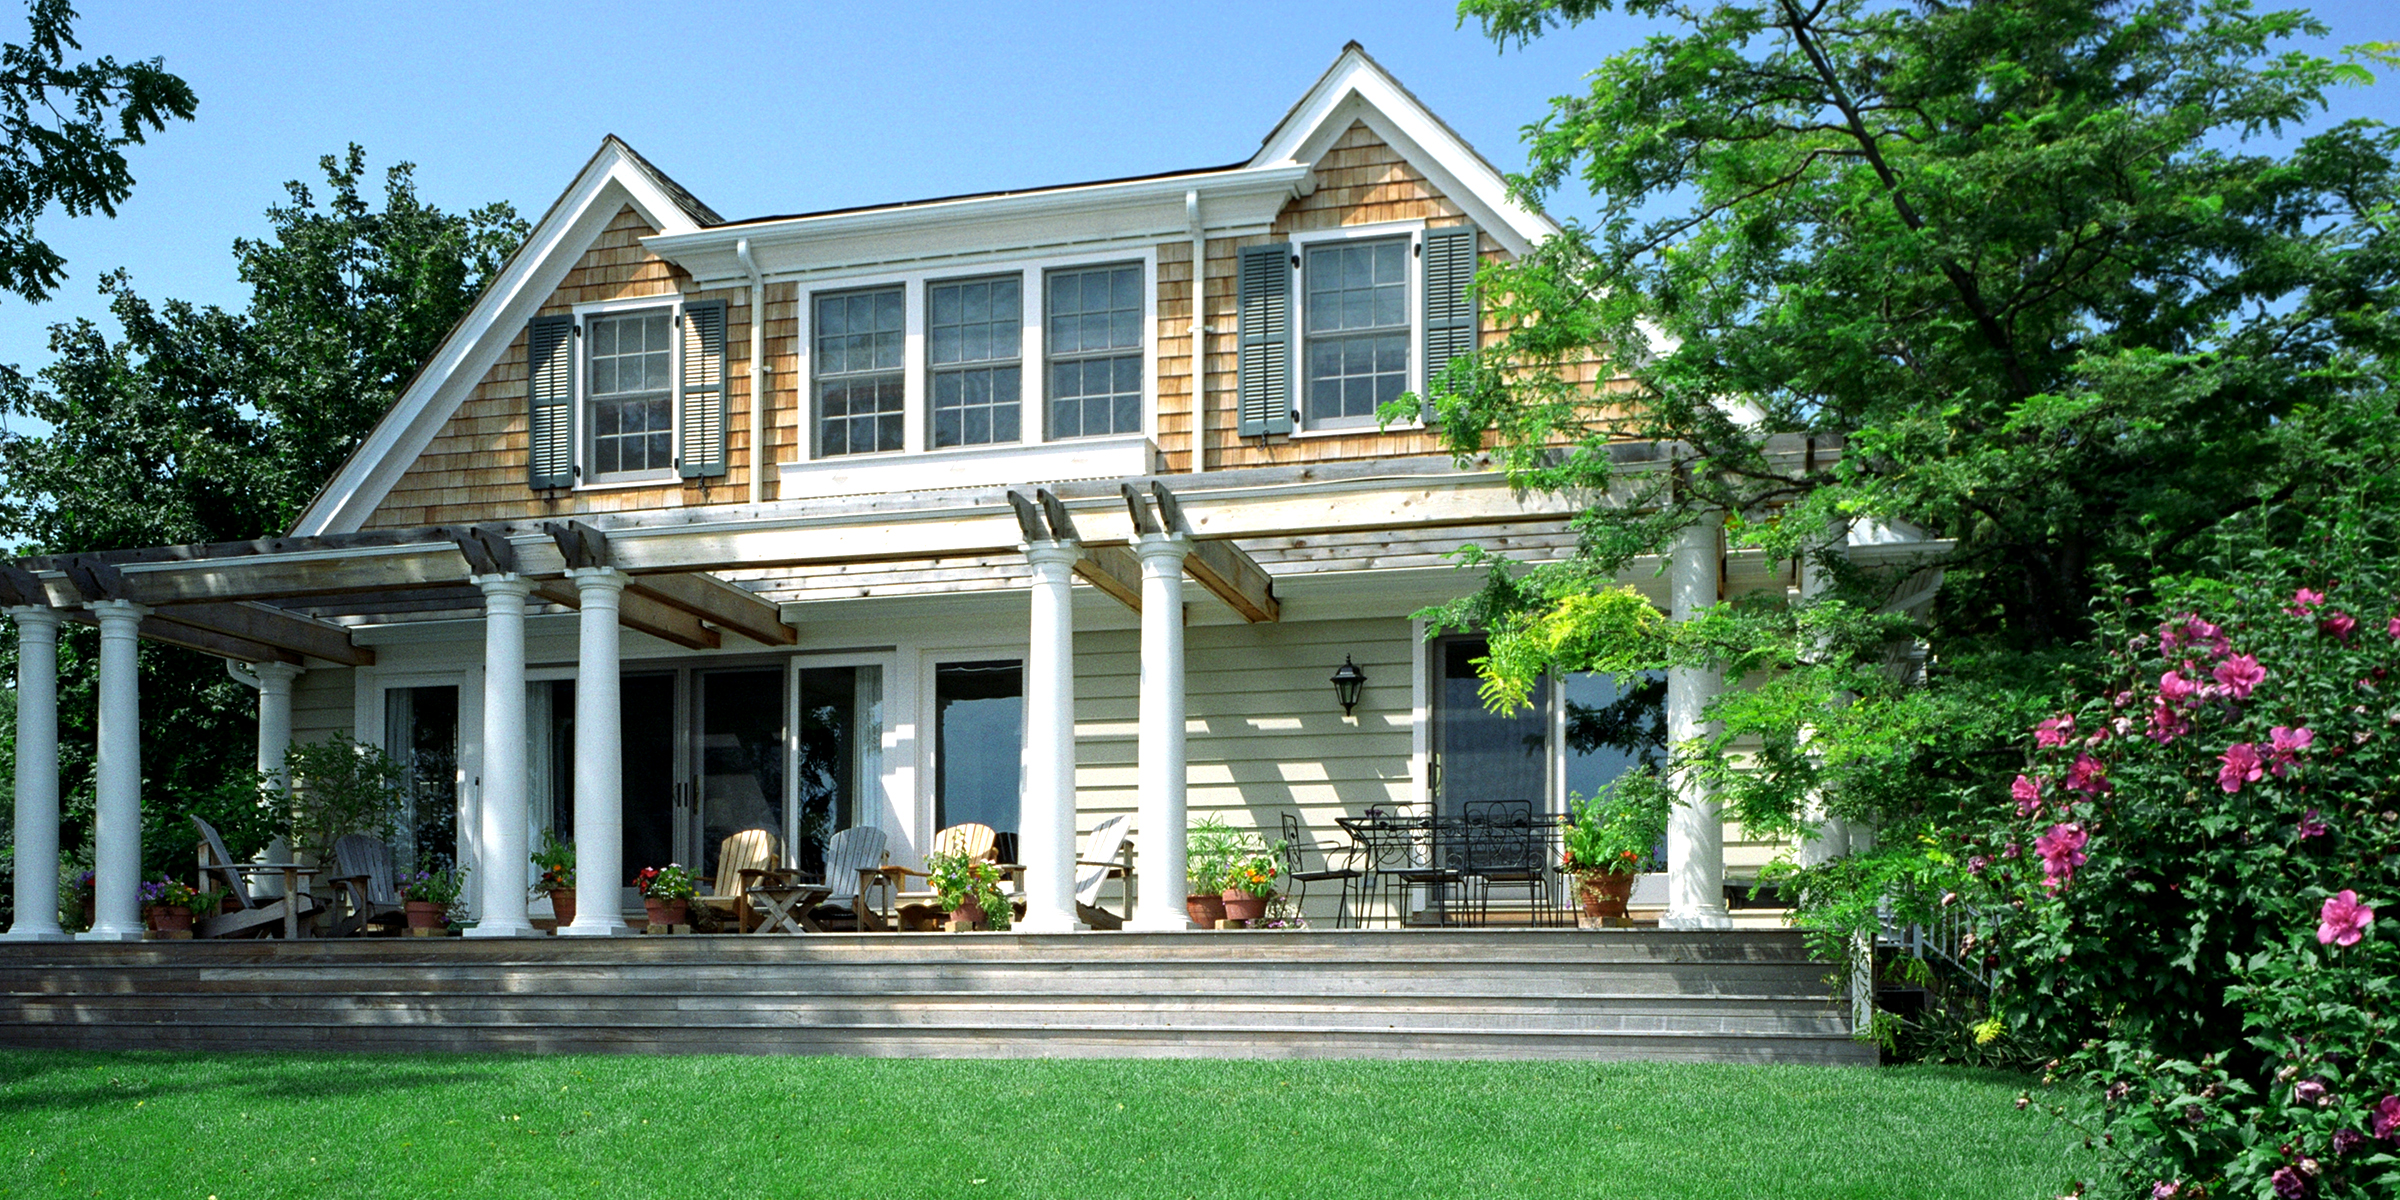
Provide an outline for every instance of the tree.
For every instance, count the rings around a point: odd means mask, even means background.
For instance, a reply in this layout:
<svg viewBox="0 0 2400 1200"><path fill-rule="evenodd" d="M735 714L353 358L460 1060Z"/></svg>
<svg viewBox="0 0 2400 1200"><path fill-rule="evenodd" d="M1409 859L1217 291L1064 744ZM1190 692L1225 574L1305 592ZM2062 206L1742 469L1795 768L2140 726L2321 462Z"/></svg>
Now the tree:
<svg viewBox="0 0 2400 1200"><path fill-rule="evenodd" d="M1486 591L1435 616L1492 629L1491 696L1505 703L1540 670L1712 661L1749 680L1717 705L1722 734L1684 752L1755 829L1799 835L1811 800L1883 828L1882 850L1800 881L1827 920L1863 921L1879 896L1938 897L1958 822L2004 799L2018 740L2055 690L2058 666L2093 655L2091 606L2103 583L2181 571L2224 520L2307 495L2320 438L2394 419L2385 377L2395 337L2394 131L2362 121L2302 134L2331 86L2370 79L2362 65L2277 48L2326 28L2299 13L2259 13L2243 0L2006 0L1972 5L1793 0L1705 5L1629 0L1622 9L1668 29L1599 66L1587 94L1562 98L1528 132L1530 167L1513 183L1528 200L1577 183L1599 198L1599 219L1476 281L1506 336L1429 388L1453 450L1494 449L1521 483L1634 498L1582 514L1579 556L1556 567L1496 570ZM1922 624L1878 611L1897 586L1824 557L1839 586L1820 604L1727 606L1689 630L1618 619L1590 598L1704 508L1728 514L1730 541L1787 559L1815 554L1828 528L1861 520L1913 526L1949 544L1940 594ZM1504 45L1613 10L1608 0L1468 0L1459 11ZM1607 446L1626 439L1668 444L1671 470L1628 479L1613 471ZM1598 392L1564 367L1600 353L1625 384ZM1922 680L1888 670L1895 645L1924 646ZM1794 462L1769 454L1775 437L1805 448Z"/></svg>
<svg viewBox="0 0 2400 1200"><path fill-rule="evenodd" d="M286 184L288 203L269 208L270 237L235 243L235 263L254 294L243 312L142 299L122 270L103 277L117 336L88 318L52 326L52 361L32 378L0 374L0 412L33 417L36 432L0 431L0 535L27 553L63 553L268 536L281 532L395 400L412 374L475 300L527 229L505 203L451 215L418 199L409 163L387 169L380 212L360 198L365 155L357 146L319 161L333 200L321 208L304 184ZM191 833L183 811L220 814L238 826L255 808L254 703L212 657L146 644L141 653L144 760L146 873L188 868ZM89 840L95 636L70 625L61 646L61 766L69 848ZM0 647L0 671L14 672L12 643Z"/></svg>
<svg viewBox="0 0 2400 1200"><path fill-rule="evenodd" d="M33 0L29 5L29 34L25 44L0 45L0 133L5 135L5 150L0 150L0 290L37 302L45 299L63 278L64 260L37 235L36 222L54 205L75 217L98 211L111 217L134 187L123 148L144 142L146 131L162 131L168 119L191 120L197 99L183 79L166 72L160 58L121 64L109 56L69 66L66 51L81 49L71 30L76 14L67 0Z"/></svg>

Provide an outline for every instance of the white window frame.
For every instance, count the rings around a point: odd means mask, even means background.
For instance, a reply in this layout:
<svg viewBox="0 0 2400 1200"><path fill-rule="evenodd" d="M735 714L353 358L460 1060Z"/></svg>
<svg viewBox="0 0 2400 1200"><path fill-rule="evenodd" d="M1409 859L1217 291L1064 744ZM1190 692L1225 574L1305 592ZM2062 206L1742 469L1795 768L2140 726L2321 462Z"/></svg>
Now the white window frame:
<svg viewBox="0 0 2400 1200"><path fill-rule="evenodd" d="M1019 346L1015 361L1018 375L1019 435L1016 439L964 444L939 450L990 451L1039 441L1031 435L1038 426L1028 424L1028 386L1039 381L1039 373L1032 370L1024 352L1027 327L1034 323L1026 317L1028 285L1038 286L1039 275L1010 267L996 270L925 277L917 284L922 297L917 310L924 336L919 342L927 360L922 364L926 391L922 415L925 426L922 439L927 450L935 450L931 443L935 413L931 406L931 378L939 371L961 372L988 369L997 371L997 359L937 365L930 360L930 291L935 288L1014 278L1019 285Z"/></svg>
<svg viewBox="0 0 2400 1200"><path fill-rule="evenodd" d="M1004 255L968 256L934 267L903 271L848 272L838 271L779 276L775 282L796 282L795 373L807 390L793 457L786 464L892 461L902 456L969 457L1045 445L1076 445L1094 438L1050 439L1047 424L1044 280L1051 269L1138 264L1142 271L1142 338L1143 378L1141 437L1156 440L1158 423L1157 246L1145 243L1096 248L1087 252L1031 258ZM1019 442L932 449L930 445L931 418L926 299L928 285L1002 275L1021 274L1022 331L1019 349L1021 422ZM813 314L817 295L892 286L904 289L904 443L902 451L825 457L817 453L813 387Z"/></svg>
<svg viewBox="0 0 2400 1200"><path fill-rule="evenodd" d="M1373 435L1410 431L1421 427L1421 420L1402 421L1380 428L1374 424L1311 428L1307 423L1307 393L1309 385L1306 264L1308 247L1339 241L1405 239L1407 264L1405 273L1408 332L1408 363L1403 391L1422 396L1424 355L1423 264L1424 219L1414 219L1291 233L1288 240L1299 266L1293 267L1291 293L1294 409L1298 411L1291 438Z"/></svg>
<svg viewBox="0 0 2400 1200"><path fill-rule="evenodd" d="M682 422L684 369L682 324L686 302L681 292L576 304L571 311L576 326L571 340L574 362L574 403L572 407L575 470L573 491L600 491L680 484L679 474L673 464L681 461L684 451ZM589 346L588 318L625 315L663 308L668 311L670 324L670 385L668 398L671 435L670 465L663 470L613 474L605 479L597 479L591 465Z"/></svg>
<svg viewBox="0 0 2400 1200"><path fill-rule="evenodd" d="M1155 321L1155 284L1147 263L1129 257L1088 263L1050 266L1027 274L1028 280L1038 280L1039 291L1031 303L1041 311L1028 325L1038 325L1046 336L1048 320L1049 282L1053 275L1132 266L1143 272L1140 290L1144 298L1139 322L1142 330L1141 344L1129 350L1143 360L1142 414L1140 432L1152 436L1155 425ZM1040 362L1027 364L1037 387L1045 430L1054 398L1047 392L1053 360L1046 345ZM1130 431L1099 434L1083 433L1067 437L1046 438L1056 443L1127 435ZM1129 348L1113 348L1105 354L1082 351L1078 361L1102 357L1123 357Z"/></svg>

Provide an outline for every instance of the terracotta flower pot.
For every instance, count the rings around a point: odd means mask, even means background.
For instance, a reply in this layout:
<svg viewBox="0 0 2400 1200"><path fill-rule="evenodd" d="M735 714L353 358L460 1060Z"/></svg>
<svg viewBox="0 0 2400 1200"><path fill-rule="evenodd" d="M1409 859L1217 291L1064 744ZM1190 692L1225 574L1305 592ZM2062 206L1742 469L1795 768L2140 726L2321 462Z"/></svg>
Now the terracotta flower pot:
<svg viewBox="0 0 2400 1200"><path fill-rule="evenodd" d="M949 914L947 921L949 931L954 933L988 928L988 916L978 900L967 899Z"/></svg>
<svg viewBox="0 0 2400 1200"><path fill-rule="evenodd" d="M1227 918L1226 904L1220 895L1188 895L1187 900L1187 912L1192 922L1205 929L1213 929L1218 921Z"/></svg>
<svg viewBox="0 0 2400 1200"><path fill-rule="evenodd" d="M1222 893L1221 900L1224 916L1229 919L1248 922L1263 920L1269 900L1262 896L1254 896L1242 889L1228 889Z"/></svg>
<svg viewBox="0 0 2400 1200"><path fill-rule="evenodd" d="M147 912L153 929L161 931L190 931L193 926L193 915L190 909L184 906L162 906L152 906Z"/></svg>
<svg viewBox="0 0 2400 1200"><path fill-rule="evenodd" d="M656 925L675 925L687 923L689 901L687 897L668 901L645 897L644 902L647 911L649 923Z"/></svg>
<svg viewBox="0 0 2400 1200"><path fill-rule="evenodd" d="M410 900L404 902L404 911L407 927L413 929L433 929L443 927L446 923L446 906L431 902Z"/></svg>
<svg viewBox="0 0 2400 1200"><path fill-rule="evenodd" d="M1595 926L1602 918L1624 918L1636 877L1632 872L1595 872L1577 875L1577 888L1584 917Z"/></svg>
<svg viewBox="0 0 2400 1200"><path fill-rule="evenodd" d="M557 926L563 928L573 923L577 912L576 890L572 887L552 889L548 893L553 906Z"/></svg>

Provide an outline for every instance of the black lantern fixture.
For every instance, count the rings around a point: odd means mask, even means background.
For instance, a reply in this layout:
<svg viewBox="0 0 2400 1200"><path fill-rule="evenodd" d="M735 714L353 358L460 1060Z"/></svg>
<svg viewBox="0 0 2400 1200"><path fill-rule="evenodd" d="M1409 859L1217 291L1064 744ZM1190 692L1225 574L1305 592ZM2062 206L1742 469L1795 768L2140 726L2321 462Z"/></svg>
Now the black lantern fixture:
<svg viewBox="0 0 2400 1200"><path fill-rule="evenodd" d="M1345 661L1330 678L1336 690L1337 698L1344 709L1346 716L1350 716L1361 697L1361 692L1367 676L1352 660L1350 655L1345 655Z"/></svg>

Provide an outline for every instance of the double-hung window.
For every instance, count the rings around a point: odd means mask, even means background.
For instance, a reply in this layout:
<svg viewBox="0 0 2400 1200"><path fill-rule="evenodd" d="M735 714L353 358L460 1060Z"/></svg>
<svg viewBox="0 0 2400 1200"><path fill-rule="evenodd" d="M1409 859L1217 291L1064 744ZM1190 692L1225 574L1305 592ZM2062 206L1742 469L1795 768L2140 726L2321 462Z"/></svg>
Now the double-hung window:
<svg viewBox="0 0 2400 1200"><path fill-rule="evenodd" d="M902 288L892 287L819 296L815 299L813 368L815 376L816 452L820 457L902 450L905 441L904 328L905 319Z"/></svg>
<svg viewBox="0 0 2400 1200"><path fill-rule="evenodd" d="M1131 264L1055 270L1046 277L1047 315L1044 350L1048 360L1049 438L1135 433L1142 429L1142 267Z"/></svg>
<svg viewBox="0 0 2400 1200"><path fill-rule="evenodd" d="M669 477L674 470L672 410L673 384L672 310L662 308L589 316L585 322L587 348L585 413L587 480L601 482Z"/></svg>
<svg viewBox="0 0 2400 1200"><path fill-rule="evenodd" d="M931 445L936 448L1012 443L1021 440L1021 376L1022 276L1013 275L929 284L927 291L927 353L931 399Z"/></svg>
<svg viewBox="0 0 2400 1200"><path fill-rule="evenodd" d="M1408 391L1411 330L1409 295L1410 240L1406 237L1368 241L1341 241L1307 246L1303 264L1306 380L1303 421L1309 429L1373 427L1377 408Z"/></svg>

